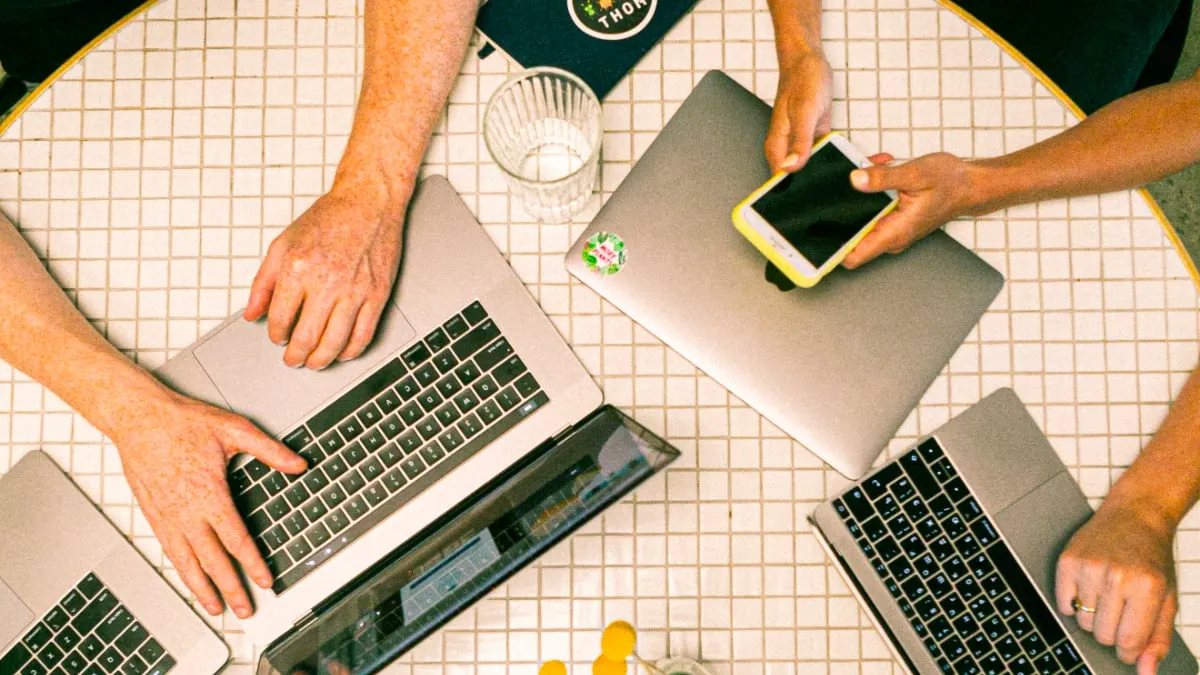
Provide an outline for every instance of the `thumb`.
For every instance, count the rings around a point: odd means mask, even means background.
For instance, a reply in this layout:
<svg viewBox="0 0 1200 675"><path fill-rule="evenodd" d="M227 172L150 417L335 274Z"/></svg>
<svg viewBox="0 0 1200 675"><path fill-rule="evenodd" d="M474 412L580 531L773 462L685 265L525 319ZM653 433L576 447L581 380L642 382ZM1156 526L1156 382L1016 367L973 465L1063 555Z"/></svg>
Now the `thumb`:
<svg viewBox="0 0 1200 675"><path fill-rule="evenodd" d="M1138 675L1153 675L1157 673L1158 665L1169 652L1173 635L1174 621L1178 606L1178 600L1173 590L1164 601L1157 618L1153 632L1145 649L1139 657L1137 663L1137 669Z"/></svg>
<svg viewBox="0 0 1200 675"><path fill-rule="evenodd" d="M256 321L267 313L282 263L284 248L277 239L269 248L266 256L253 281L249 300L243 314L243 318L248 321Z"/></svg>
<svg viewBox="0 0 1200 675"><path fill-rule="evenodd" d="M243 452L257 458L269 466L284 473L299 474L308 468L307 461L281 443L269 437L251 422L240 418L238 423L228 426L226 432L228 443L227 448L233 452Z"/></svg>
<svg viewBox="0 0 1200 675"><path fill-rule="evenodd" d="M890 189L903 190L914 188L913 173L906 164L897 167L885 166L875 166L855 170L850 173L850 181L857 190L870 193L879 192Z"/></svg>

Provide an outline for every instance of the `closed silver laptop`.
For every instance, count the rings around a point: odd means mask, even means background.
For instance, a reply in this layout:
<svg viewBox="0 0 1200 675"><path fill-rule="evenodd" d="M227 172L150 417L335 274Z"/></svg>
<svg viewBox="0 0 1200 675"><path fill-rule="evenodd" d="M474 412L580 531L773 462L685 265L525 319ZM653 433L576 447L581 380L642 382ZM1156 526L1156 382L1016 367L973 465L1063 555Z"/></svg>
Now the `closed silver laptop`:
<svg viewBox="0 0 1200 675"><path fill-rule="evenodd" d="M855 271L837 270L815 288L782 291L766 276L766 259L734 229L730 215L734 206L770 177L762 149L771 111L767 105L725 75L714 70L701 81L566 256L570 272L840 472L853 478L864 474L1002 287L1002 275L940 231L898 256L887 256ZM582 259L587 239L600 232L616 233L625 243L626 262L618 272L600 275Z"/></svg>
<svg viewBox="0 0 1200 675"><path fill-rule="evenodd" d="M1056 562L1071 536L1093 514L1084 495L1013 390L1000 389L938 429L930 436L814 511L809 521L848 584L908 671L922 675L946 673L1061 673L1067 675L1115 675L1135 672L1070 618L1056 612L1054 586ZM1158 666L1161 675L1193 675L1198 665L1177 633L1168 655Z"/></svg>
<svg viewBox="0 0 1200 675"><path fill-rule="evenodd" d="M25 455L0 481L0 640L0 673L137 673L147 675L212 675L228 661L230 650L117 531L48 456L38 451Z"/></svg>
<svg viewBox="0 0 1200 675"><path fill-rule="evenodd" d="M157 373L176 389L245 415L305 457L311 466L303 475L291 479L254 460L235 462L229 477L235 500L276 579L271 591L250 586L257 612L243 624L252 642L264 647L310 616L321 603L544 442L568 431L602 404L599 389L447 181L437 175L420 183L407 217L404 255L395 293L371 347L362 357L319 372L285 367L281 348L269 342L265 325L233 317L165 364Z"/></svg>

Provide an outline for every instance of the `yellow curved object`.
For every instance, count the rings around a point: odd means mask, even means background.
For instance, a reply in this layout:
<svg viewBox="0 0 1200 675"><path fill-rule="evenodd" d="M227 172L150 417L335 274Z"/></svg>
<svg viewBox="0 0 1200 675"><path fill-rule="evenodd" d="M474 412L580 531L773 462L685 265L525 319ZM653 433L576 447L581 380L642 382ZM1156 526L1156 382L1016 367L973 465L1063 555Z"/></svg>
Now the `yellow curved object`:
<svg viewBox="0 0 1200 675"><path fill-rule="evenodd" d="M556 660L552 660L543 664L539 670L537 675L567 675L568 673L566 666L562 661Z"/></svg>
<svg viewBox="0 0 1200 675"><path fill-rule="evenodd" d="M601 640L601 650L604 657L614 661L623 661L634 653L637 639L636 629L626 621L616 621L609 624L602 633Z"/></svg>
<svg viewBox="0 0 1200 675"><path fill-rule="evenodd" d="M610 659L601 654L593 663L592 670L592 675L627 675L628 668L625 660L617 661Z"/></svg>

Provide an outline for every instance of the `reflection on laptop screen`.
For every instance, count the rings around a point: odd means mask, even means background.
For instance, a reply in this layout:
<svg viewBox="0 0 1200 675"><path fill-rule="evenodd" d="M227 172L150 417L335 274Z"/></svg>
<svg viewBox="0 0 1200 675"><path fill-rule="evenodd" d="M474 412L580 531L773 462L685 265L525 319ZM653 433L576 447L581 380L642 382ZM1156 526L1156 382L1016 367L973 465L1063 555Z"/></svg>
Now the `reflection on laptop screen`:
<svg viewBox="0 0 1200 675"><path fill-rule="evenodd" d="M412 540L337 596L326 611L267 650L260 663L259 674L278 673L285 675L346 675L376 672L573 531L672 461L679 454L651 433L611 408L606 408L593 415L559 444L542 448Z"/></svg>

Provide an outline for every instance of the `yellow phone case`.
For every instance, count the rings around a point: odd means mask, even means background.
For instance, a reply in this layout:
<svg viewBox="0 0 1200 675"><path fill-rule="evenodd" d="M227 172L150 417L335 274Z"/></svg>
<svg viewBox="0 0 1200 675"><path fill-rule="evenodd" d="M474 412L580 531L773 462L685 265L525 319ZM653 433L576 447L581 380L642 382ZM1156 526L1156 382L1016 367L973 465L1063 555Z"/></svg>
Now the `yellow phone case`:
<svg viewBox="0 0 1200 675"><path fill-rule="evenodd" d="M815 276L806 276L790 264L787 259L741 216L742 209L758 200L768 189L769 185L785 172L780 171L733 208L732 217L735 228L790 280L799 287L811 288L838 266L846 256L875 226L879 221L896 207L897 201L893 202L883 210L854 237L842 251L825 263ZM814 151L825 143L834 134L830 133L824 136L813 145Z"/></svg>

